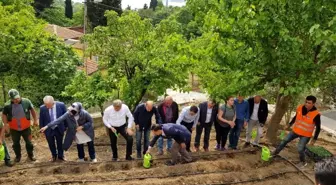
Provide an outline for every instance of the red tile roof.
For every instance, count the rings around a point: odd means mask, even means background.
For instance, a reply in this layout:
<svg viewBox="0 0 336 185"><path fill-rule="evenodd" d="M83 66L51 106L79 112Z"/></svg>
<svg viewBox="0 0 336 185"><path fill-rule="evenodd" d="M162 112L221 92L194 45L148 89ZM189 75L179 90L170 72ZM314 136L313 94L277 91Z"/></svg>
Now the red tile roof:
<svg viewBox="0 0 336 185"><path fill-rule="evenodd" d="M87 59L87 60L84 65L85 66L81 66L76 69L86 71L86 74L89 75L93 74L94 72L98 71L98 63L94 61Z"/></svg>
<svg viewBox="0 0 336 185"><path fill-rule="evenodd" d="M83 36L83 33L76 31L63 27L57 25L49 24L48 24L45 29L50 33L53 34L58 35L56 36L65 40L70 39L78 39Z"/></svg>

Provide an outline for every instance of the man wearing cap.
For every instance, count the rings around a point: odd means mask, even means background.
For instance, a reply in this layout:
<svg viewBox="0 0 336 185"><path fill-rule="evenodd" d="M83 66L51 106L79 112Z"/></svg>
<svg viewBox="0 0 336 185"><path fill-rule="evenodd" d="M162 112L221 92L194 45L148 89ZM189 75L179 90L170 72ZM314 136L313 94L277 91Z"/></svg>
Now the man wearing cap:
<svg viewBox="0 0 336 185"><path fill-rule="evenodd" d="M43 100L45 104L40 107L40 113L39 122L40 128L44 127L44 126L60 117L67 112L67 108L63 102L54 101L54 98L51 96L45 96ZM56 162L57 158L62 161L66 160L65 159L64 157L63 146L63 137L65 129L65 124L61 124L56 126L55 126L46 130L45 134L48 145L52 155L51 162ZM56 148L55 141L57 145L57 150Z"/></svg>
<svg viewBox="0 0 336 185"><path fill-rule="evenodd" d="M86 158L85 157L84 146L85 142L88 146L88 148L90 159L90 161L94 163L97 162L95 150L94 145L94 133L93 120L90 114L86 111L85 111L80 102L75 102L69 107L67 112L57 119L50 123L40 129L40 132L45 132L48 128L52 128L57 125L66 124L67 129L63 145L63 148L66 152L70 148L74 140L77 143L78 159L79 162L84 162Z"/></svg>
<svg viewBox="0 0 336 185"><path fill-rule="evenodd" d="M34 120L34 125L38 126L36 113L30 100L25 98L21 98L18 91L12 88L8 93L11 100L5 103L4 109L2 113L2 119L5 125L9 124L10 129L10 133L13 141L13 149L16 155L15 162L20 162L21 158L21 149L20 140L22 136L25 141L28 158L32 161L36 161L33 152L33 145L31 141L32 137L30 128L31 124L31 114Z"/></svg>
<svg viewBox="0 0 336 185"><path fill-rule="evenodd" d="M10 159L10 157L7 146L6 145L4 137L5 133L5 129L6 130L3 124L1 117L0 118L0 147L2 144L4 148L5 158L4 157L5 164L6 166L11 167L13 166L13 164Z"/></svg>

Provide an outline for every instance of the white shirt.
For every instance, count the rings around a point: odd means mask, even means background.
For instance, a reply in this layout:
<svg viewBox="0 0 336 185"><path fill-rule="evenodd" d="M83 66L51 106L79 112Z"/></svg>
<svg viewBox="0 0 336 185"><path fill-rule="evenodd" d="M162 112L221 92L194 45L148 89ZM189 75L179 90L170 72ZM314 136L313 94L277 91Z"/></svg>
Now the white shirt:
<svg viewBox="0 0 336 185"><path fill-rule="evenodd" d="M254 107L252 115L251 114L251 119L257 121L259 121L258 116L258 112L260 103L256 104L257 103L254 103Z"/></svg>
<svg viewBox="0 0 336 185"><path fill-rule="evenodd" d="M113 105L112 105L105 109L103 119L104 124L109 128L114 127L118 127L123 126L126 122L126 115L128 118L128 128L132 128L132 127L134 120L133 116L129 109L127 105L123 104L122 104L121 108L119 111L115 111Z"/></svg>
<svg viewBox="0 0 336 185"><path fill-rule="evenodd" d="M51 111L53 111L53 115L54 119L53 118L54 122L57 118L56 105L56 101L53 105L52 109L48 109L49 115L50 116L51 115ZM51 128L54 129L58 126L56 125Z"/></svg>
<svg viewBox="0 0 336 185"><path fill-rule="evenodd" d="M211 121L212 111L214 109L210 108L207 108L207 113L205 123L209 123Z"/></svg>
<svg viewBox="0 0 336 185"><path fill-rule="evenodd" d="M178 121L177 119L176 124L181 125L182 120L183 121L187 123L193 123L193 127L196 127L197 122L198 124L199 114L199 108L197 113L198 114L196 114L192 116L190 114L190 107L192 106L189 106L184 108L183 107L182 111L179 116Z"/></svg>

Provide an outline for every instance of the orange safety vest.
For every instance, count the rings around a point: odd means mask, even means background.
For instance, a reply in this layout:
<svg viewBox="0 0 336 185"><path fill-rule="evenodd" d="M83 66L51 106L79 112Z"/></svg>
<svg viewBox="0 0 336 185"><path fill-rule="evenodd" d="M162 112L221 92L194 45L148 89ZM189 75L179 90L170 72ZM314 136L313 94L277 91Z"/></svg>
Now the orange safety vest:
<svg viewBox="0 0 336 185"><path fill-rule="evenodd" d="M314 128L315 130L315 124L314 119L317 115L321 114L316 110L312 111L307 111L309 112L305 115L302 114L302 111L303 105L302 105L298 107L296 113L296 119L293 128L293 132L300 136L309 137L309 138L313 136Z"/></svg>
<svg viewBox="0 0 336 185"><path fill-rule="evenodd" d="M18 121L16 118L12 118L12 120L8 122L10 129L16 130L17 131L21 131L26 129L30 127L31 123L30 124L30 120L29 120L26 117L22 118L20 120L20 126L19 128Z"/></svg>

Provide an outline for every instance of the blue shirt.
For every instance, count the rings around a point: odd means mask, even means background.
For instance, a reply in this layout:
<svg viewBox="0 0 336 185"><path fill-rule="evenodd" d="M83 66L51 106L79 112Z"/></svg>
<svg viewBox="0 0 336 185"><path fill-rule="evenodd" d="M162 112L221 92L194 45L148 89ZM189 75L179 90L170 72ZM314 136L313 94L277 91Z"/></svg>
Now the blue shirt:
<svg viewBox="0 0 336 185"><path fill-rule="evenodd" d="M235 98L234 102L236 113L237 119L248 121L249 121L249 105L247 101L245 100L242 101L244 102L239 103L237 98L236 100Z"/></svg>

